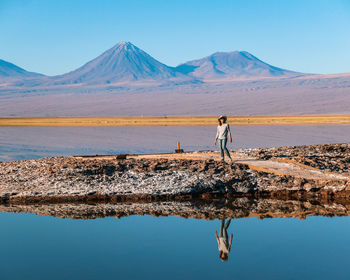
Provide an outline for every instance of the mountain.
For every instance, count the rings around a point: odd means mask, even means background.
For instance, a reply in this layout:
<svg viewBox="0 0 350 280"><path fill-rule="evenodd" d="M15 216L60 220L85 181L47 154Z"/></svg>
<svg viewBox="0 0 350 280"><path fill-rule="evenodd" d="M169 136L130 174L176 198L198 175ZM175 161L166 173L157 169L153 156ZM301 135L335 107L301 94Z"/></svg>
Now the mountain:
<svg viewBox="0 0 350 280"><path fill-rule="evenodd" d="M183 74L178 72L173 68L169 67L155 59L139 48L129 42L121 42L105 52L101 55L87 63L81 67L73 71L63 75L53 77L55 84L75 84L79 83L92 84L106 84L122 82L149 81L179 80L192 80L192 79Z"/></svg>
<svg viewBox="0 0 350 280"><path fill-rule="evenodd" d="M0 59L0 80L9 79L14 79L31 78L40 77L44 75L32 72L29 72L9 62Z"/></svg>
<svg viewBox="0 0 350 280"><path fill-rule="evenodd" d="M257 78L264 77L296 76L302 74L299 73L279 68L268 64L260 60L256 57L249 53L244 51L235 51L231 52L217 52L209 56L200 59L187 62L176 67L176 70L184 74L188 74L204 80L221 79L232 79L245 77L246 78L255 77Z"/></svg>
<svg viewBox="0 0 350 280"><path fill-rule="evenodd" d="M242 78L258 79L268 77L295 77L303 74L275 67L260 60L251 54L245 51L223 52L218 52L204 58L187 62L176 67L170 67L158 61L142 50L129 42L121 42L116 45L99 56L77 69L68 73L61 75L49 77L34 73L29 72L6 61L0 60L0 79L5 82L7 86L22 87L48 87L77 85L81 86L88 85L96 85L100 87L116 84L130 85L137 84L148 85L166 84L175 85L214 80L229 81L239 80Z"/></svg>
<svg viewBox="0 0 350 280"><path fill-rule="evenodd" d="M165 65L130 43L121 42L95 59L76 70L63 75L50 77L28 72L8 62L0 61L0 116L98 116L121 115L218 115L225 114L229 115L314 114L350 114L350 73L327 75L309 75L286 70L272 66L245 52L216 53L202 59L190 61L174 68Z"/></svg>

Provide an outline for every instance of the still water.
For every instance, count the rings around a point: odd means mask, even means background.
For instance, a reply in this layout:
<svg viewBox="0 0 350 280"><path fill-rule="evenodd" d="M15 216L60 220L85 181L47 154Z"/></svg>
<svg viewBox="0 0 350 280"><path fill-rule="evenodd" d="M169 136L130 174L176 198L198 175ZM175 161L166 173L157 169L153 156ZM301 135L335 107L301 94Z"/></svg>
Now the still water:
<svg viewBox="0 0 350 280"><path fill-rule="evenodd" d="M259 220L255 218L232 219L227 231L228 235L234 234L227 262L220 259L215 232L220 232L221 221L217 219L211 221L170 217L132 216L119 219L111 217L89 220L76 220L26 214L0 213L1 230L0 235L2 242L0 258L1 279L139 279L316 279L349 279L348 269L350 262L350 217L308 217L305 221L294 218L276 218Z"/></svg>
<svg viewBox="0 0 350 280"><path fill-rule="evenodd" d="M223 261L219 256L216 231L220 238L221 219L208 220L176 217L129 216L118 219L113 217L85 220L44 216L26 213L10 213L0 212L1 231L0 280L27 279L182 279L349 279L348 268L350 264L350 217L309 217L304 220L293 218L273 218L269 219L243 218L232 219L227 230L228 240L233 233L231 246L227 261ZM0 161L28 159L50 156L82 154L139 153L169 152L175 148L176 141L180 140L185 150L216 149L212 144L216 127L108 127L66 128L34 127L12 128L0 127ZM233 139L232 149L292 145L348 142L350 138L350 126L266 126L232 127Z"/></svg>
<svg viewBox="0 0 350 280"><path fill-rule="evenodd" d="M4 161L41 158L41 157L95 154L130 153L148 153L171 152L176 148L176 142L180 141L185 151L218 149L212 144L216 133L216 127L178 127L164 126L162 127L0 127L0 161ZM233 143L228 145L230 149L300 145L335 143L344 143L350 140L350 125L314 125L298 126L239 126L231 127L233 138Z"/></svg>

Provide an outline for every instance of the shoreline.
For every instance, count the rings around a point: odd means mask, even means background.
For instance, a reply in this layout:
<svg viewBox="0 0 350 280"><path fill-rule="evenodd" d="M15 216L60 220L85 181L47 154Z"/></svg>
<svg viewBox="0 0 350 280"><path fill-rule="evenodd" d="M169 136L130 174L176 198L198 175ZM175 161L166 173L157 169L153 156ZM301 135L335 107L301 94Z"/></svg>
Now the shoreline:
<svg viewBox="0 0 350 280"><path fill-rule="evenodd" d="M235 198L239 197L293 199L317 199L324 200L349 199L350 193L350 144L329 144L304 146L238 150L232 153L234 164L222 163L218 152L202 151L174 154L128 155L121 158L116 155L83 157L58 157L0 163L0 204L16 204L83 202L83 203L98 202L173 201L184 201L193 199L210 200L220 198Z"/></svg>
<svg viewBox="0 0 350 280"><path fill-rule="evenodd" d="M0 127L35 126L69 127L86 126L135 126L213 126L217 125L217 116L121 116L117 117L0 117ZM232 116L228 116L230 126L253 126L276 125L329 125L350 124L350 114L323 114L321 115L276 115Z"/></svg>

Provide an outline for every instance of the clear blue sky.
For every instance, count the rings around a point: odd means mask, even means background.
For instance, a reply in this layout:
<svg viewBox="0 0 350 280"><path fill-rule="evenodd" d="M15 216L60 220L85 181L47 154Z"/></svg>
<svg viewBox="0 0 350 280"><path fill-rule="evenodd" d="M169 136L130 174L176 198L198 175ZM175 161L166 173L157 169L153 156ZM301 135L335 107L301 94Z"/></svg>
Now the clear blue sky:
<svg viewBox="0 0 350 280"><path fill-rule="evenodd" d="M0 0L0 59L4 59L28 70L50 75L60 74L73 70L97 56L120 41L130 41L160 61L171 66L193 59L200 58L217 51L244 50L273 65L297 71L313 73L331 73L350 72L350 0L179 0L173 1L155 0Z"/></svg>

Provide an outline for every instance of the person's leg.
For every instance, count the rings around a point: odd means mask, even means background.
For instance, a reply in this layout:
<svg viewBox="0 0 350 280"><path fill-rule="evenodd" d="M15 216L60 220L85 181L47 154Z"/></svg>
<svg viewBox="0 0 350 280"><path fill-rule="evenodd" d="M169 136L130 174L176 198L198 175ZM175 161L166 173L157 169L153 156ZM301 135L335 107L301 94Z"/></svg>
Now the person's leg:
<svg viewBox="0 0 350 280"><path fill-rule="evenodd" d="M229 227L231 220L231 218L229 218L229 219L225 225L224 226L224 236L225 240L227 243L228 245L228 235L227 231Z"/></svg>
<svg viewBox="0 0 350 280"><path fill-rule="evenodd" d="M231 221L231 217L227 222L225 226L225 230L227 230L229 227Z"/></svg>
<svg viewBox="0 0 350 280"><path fill-rule="evenodd" d="M218 236L223 237L224 232L225 220L224 218L223 220L221 220L220 234L219 232L220 235Z"/></svg>
<svg viewBox="0 0 350 280"><path fill-rule="evenodd" d="M228 150L226 146L227 142L227 138L223 140L223 149L226 154L230 159L232 162L232 159Z"/></svg>
<svg viewBox="0 0 350 280"><path fill-rule="evenodd" d="M220 147L220 151L222 159L223 161L224 159L224 139L219 139Z"/></svg>

